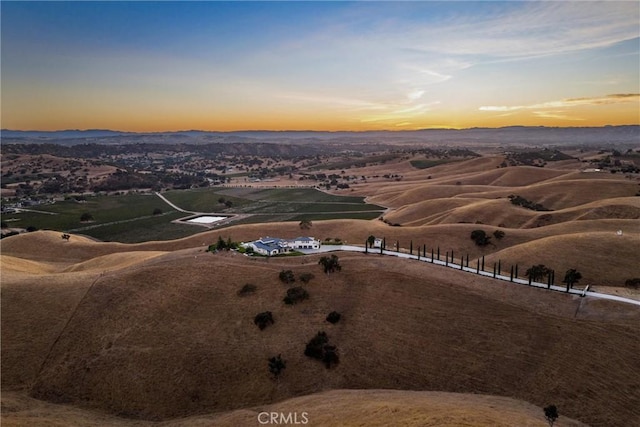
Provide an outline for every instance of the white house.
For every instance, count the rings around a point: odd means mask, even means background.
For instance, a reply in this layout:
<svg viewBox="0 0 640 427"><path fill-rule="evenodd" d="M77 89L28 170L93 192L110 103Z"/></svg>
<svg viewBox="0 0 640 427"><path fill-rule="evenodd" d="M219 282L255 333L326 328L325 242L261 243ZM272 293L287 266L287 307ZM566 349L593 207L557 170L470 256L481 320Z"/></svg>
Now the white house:
<svg viewBox="0 0 640 427"><path fill-rule="evenodd" d="M287 240L288 246L292 249L319 249L321 244L319 240L318 240L313 237L295 237L297 238Z"/></svg>
<svg viewBox="0 0 640 427"><path fill-rule="evenodd" d="M373 245L374 248L381 248L382 246L383 239L379 238L375 238Z"/></svg>
<svg viewBox="0 0 640 427"><path fill-rule="evenodd" d="M255 253L268 256L272 256L288 252L299 249L320 249L320 241L312 237L297 237L293 239L283 239L272 237L261 237L261 238L252 242L244 243L243 246L247 248L251 247Z"/></svg>
<svg viewBox="0 0 640 427"><path fill-rule="evenodd" d="M255 241L247 243L243 246L247 247L251 247L255 252L263 255L270 256L276 255L282 253L288 252L291 250L286 240L270 237L261 238Z"/></svg>

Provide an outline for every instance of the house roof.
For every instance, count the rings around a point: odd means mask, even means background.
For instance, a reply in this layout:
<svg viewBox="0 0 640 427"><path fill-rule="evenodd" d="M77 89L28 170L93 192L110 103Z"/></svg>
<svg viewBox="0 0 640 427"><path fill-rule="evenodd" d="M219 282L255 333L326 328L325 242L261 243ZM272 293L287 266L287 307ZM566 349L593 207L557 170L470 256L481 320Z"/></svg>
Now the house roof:
<svg viewBox="0 0 640 427"><path fill-rule="evenodd" d="M256 247L266 251L270 252L274 250L278 250L279 249L278 245L270 244L266 244L260 241L256 241L252 244Z"/></svg>
<svg viewBox="0 0 640 427"><path fill-rule="evenodd" d="M297 241L304 241L311 242L316 240L315 238L311 237L297 237L293 239L290 240Z"/></svg>

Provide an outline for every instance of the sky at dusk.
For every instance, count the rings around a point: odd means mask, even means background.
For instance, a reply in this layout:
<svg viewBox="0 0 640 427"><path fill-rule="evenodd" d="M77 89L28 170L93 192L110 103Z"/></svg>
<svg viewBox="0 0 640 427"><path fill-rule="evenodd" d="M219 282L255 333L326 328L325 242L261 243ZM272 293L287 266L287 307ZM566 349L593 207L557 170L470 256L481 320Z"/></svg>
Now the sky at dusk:
<svg viewBox="0 0 640 427"><path fill-rule="evenodd" d="M26 130L105 129L142 132L196 129L207 130L406 130L430 128L498 127L511 125L588 126L640 124L640 2L603 2L264 2L1 2L1 127Z"/></svg>

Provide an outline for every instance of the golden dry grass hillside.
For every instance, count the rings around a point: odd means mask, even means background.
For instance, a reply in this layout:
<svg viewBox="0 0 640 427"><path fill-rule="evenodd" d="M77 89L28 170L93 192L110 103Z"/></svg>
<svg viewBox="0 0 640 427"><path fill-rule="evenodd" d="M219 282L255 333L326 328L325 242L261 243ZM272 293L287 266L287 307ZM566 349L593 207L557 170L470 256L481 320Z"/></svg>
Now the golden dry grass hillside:
<svg viewBox="0 0 640 427"><path fill-rule="evenodd" d="M269 419L271 413L291 415L293 422L314 426L332 427L400 425L410 427L458 427L462 425L470 427L494 426L505 427L519 426L528 427L544 427L548 425L541 416L543 409L533 405L505 397L421 391L375 390L333 390L285 400L274 404L231 411L227 413L188 417L166 422L150 422L125 419L95 411L81 409L68 405L56 405L30 398L15 392L4 393L2 397L3 409L3 425L13 427L40 425L59 427L146 426L169 427L208 427L213 425L221 427L256 426ZM561 415L555 427L582 427L586 424Z"/></svg>
<svg viewBox="0 0 640 427"><path fill-rule="evenodd" d="M583 276L578 287L588 284L599 291L639 298L638 290L623 287L626 280L640 275L640 197L637 177L576 171L580 163L572 160L544 167L499 167L504 158L495 155L417 170L404 160L349 171L355 175L401 173L401 178L358 183L337 193L362 195L390 209L379 219L314 221L310 230L301 230L297 222L236 225L175 240L127 244L97 241L75 234L66 242L57 231L40 231L4 238L1 243L2 423L8 425L257 425L256 414L263 410L309 410L311 425L492 425L545 426L541 407L556 403L562 416L557 425L627 426L640 424L640 346L637 333L640 307L515 285L424 263L375 254L339 253L343 271L325 276L318 264L320 255L280 258L250 258L234 252L208 253L205 249L220 237L245 242L264 236L291 238L303 234L363 246L368 236L385 237L388 249L437 251L469 257L471 264L484 257L488 269L500 261L504 272L517 263L521 278L530 265L543 264L556 271L558 283L567 269L576 268ZM287 287L277 277L284 269L316 275L307 286L311 299L290 307L282 302ZM303 354L307 342L321 329L338 348L340 363L330 369ZM267 360L281 353L287 367L277 381L269 374ZM271 310L276 323L261 331L253 324L255 314ZM510 203L509 195L517 195L550 210L540 212ZM478 228L492 237L489 245L477 246L469 235ZM257 286L257 292L240 298L236 292L248 282ZM335 326L324 319L334 309L343 315Z"/></svg>
<svg viewBox="0 0 640 427"><path fill-rule="evenodd" d="M67 267L63 273L41 270L37 280L27 273L2 280L2 389L48 401L134 419L162 420L216 413L212 419L229 424L255 416L242 411L328 390L351 389L388 389L483 394L509 397L541 407L554 402L563 414L590 425L615 426L631 425L640 418L636 402L640 399L637 332L640 310L637 306L587 299L500 282L423 263L374 255L340 253L342 272L323 275L316 256L254 260L233 252L209 253L193 241L171 244L193 246L139 257L136 263L125 263L117 256L96 255L100 269ZM354 419L377 408L407 408L420 420L422 405L442 405L436 401L427 404L408 396L370 401L364 396L354 395L352 409L331 402L331 395L308 400L310 408L320 408L316 419L339 424L341 413ZM478 407L466 413L446 414L455 403L454 397L427 425L468 419L469 425L509 424L510 414L538 426L532 407L516 416L523 403L508 404L503 415ZM311 296L309 300L290 307L281 302L287 287L277 279L279 271L290 268L297 276L308 271L316 276L306 287ZM321 329L338 348L341 363L330 369L302 354L306 343ZM269 375L267 358L280 354L288 363L278 382ZM79 241L86 249L95 246L94 253L128 247L128 252L143 250L140 245L119 245ZM257 312L272 311L276 323L261 331L252 322ZM257 285L256 293L241 298L236 293L246 282ZM342 320L333 326L324 319L334 309L342 314ZM393 410L379 409L382 423L393 424ZM48 237L46 231L7 239L34 240ZM78 266L89 266L93 261L79 259ZM109 261L114 267L101 271ZM14 249L27 247L13 242Z"/></svg>

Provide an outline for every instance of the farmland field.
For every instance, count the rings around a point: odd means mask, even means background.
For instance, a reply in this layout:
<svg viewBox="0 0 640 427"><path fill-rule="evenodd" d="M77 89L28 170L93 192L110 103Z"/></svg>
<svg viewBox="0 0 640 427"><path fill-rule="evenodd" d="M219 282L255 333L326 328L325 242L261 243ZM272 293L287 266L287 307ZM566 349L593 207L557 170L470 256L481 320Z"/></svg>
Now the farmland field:
<svg viewBox="0 0 640 427"><path fill-rule="evenodd" d="M85 201L67 200L48 205L35 206L23 212L3 215L3 220L11 227L22 228L33 227L87 235L100 240L133 243L151 240L168 240L189 236L208 229L194 224L178 224L171 222L187 215L177 211L154 194L126 194L128 195L94 196L86 197ZM171 191L164 193L165 197L180 208L188 211L209 213L246 214L250 216L228 224L289 221L336 219L373 219L382 214L384 208L364 203L363 197L336 196L311 189L208 188L202 189ZM91 215L90 221L80 221L83 214Z"/></svg>

